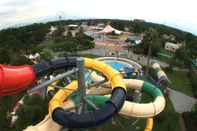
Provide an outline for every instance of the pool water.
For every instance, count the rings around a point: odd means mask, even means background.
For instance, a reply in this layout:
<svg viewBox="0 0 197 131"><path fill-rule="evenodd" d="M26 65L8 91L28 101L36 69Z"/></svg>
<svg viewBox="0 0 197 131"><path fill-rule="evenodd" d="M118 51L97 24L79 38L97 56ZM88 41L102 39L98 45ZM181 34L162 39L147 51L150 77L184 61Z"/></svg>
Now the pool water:
<svg viewBox="0 0 197 131"><path fill-rule="evenodd" d="M125 63L116 61L106 61L105 63L109 65L115 69L119 71L125 68L127 68L132 70L134 69L130 67L132 66Z"/></svg>
<svg viewBox="0 0 197 131"><path fill-rule="evenodd" d="M132 65L130 65L124 62L118 61L108 60L104 62L109 65L113 68L119 71L124 71L125 73L124 78L130 78L132 75L134 68L133 69Z"/></svg>

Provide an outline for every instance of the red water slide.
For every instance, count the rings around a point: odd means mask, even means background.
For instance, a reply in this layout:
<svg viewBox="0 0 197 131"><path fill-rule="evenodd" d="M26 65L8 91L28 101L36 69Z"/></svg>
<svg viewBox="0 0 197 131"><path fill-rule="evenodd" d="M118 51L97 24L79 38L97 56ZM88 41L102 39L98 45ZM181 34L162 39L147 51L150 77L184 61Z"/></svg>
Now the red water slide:
<svg viewBox="0 0 197 131"><path fill-rule="evenodd" d="M28 65L22 66L16 66L0 65L0 96L4 96L13 95L18 93L24 90L29 86L34 84L36 79L36 76L33 67Z"/></svg>

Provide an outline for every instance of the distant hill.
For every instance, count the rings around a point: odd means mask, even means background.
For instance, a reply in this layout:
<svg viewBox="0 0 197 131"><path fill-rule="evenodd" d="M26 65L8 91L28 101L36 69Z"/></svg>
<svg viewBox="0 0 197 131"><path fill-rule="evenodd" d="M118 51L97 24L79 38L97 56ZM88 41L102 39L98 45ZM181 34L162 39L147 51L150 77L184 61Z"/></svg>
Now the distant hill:
<svg viewBox="0 0 197 131"><path fill-rule="evenodd" d="M168 35L174 35L177 39L177 41L183 41L186 35L189 34L193 36L193 37L197 37L196 36L188 32L182 31L182 30L167 26L166 25L153 23L140 20L128 20L110 19L86 19L82 20L65 20L49 22L41 24L33 24L33 25L37 25L38 28L40 28L40 25L46 26L48 27L51 25L59 25L74 24L78 24L78 25L84 22L85 22L89 25L95 25L100 23L104 23L105 24L110 23L113 27L118 29L120 30L124 30L125 27L129 28L129 30L134 32L137 33L142 33L147 30L147 29L151 27L156 29L159 33L161 35L165 34ZM28 29L32 28L32 25L28 25L29 26L21 27L16 27L19 29L24 29L24 28ZM5 29L2 31L8 30L10 29ZM35 26L33 27L35 27L34 29L37 27Z"/></svg>

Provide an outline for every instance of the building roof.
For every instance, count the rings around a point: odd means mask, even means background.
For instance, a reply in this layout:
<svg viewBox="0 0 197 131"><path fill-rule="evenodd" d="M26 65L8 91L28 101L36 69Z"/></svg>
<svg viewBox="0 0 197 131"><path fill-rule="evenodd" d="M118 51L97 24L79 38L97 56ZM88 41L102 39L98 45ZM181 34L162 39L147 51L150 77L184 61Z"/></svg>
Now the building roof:
<svg viewBox="0 0 197 131"><path fill-rule="evenodd" d="M69 24L68 27L72 27L75 28L79 26L74 24L73 24Z"/></svg>
<svg viewBox="0 0 197 131"><path fill-rule="evenodd" d="M123 32L121 31L120 31L114 28L109 25L107 25L103 30L98 33L101 33L106 34L110 33L115 32L115 34L121 34Z"/></svg>
<svg viewBox="0 0 197 131"><path fill-rule="evenodd" d="M51 25L50 30L48 34L50 35L54 33L53 32L57 30L57 27L56 26L52 26Z"/></svg>
<svg viewBox="0 0 197 131"><path fill-rule="evenodd" d="M165 47L168 46L172 47L177 49L181 47L182 44L178 44L170 42L166 42L165 45Z"/></svg>

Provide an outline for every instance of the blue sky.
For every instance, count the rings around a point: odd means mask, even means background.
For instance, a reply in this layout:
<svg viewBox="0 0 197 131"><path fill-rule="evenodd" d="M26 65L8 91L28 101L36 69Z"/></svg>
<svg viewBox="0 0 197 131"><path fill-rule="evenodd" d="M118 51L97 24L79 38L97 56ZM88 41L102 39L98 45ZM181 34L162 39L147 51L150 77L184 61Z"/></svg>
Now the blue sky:
<svg viewBox="0 0 197 131"><path fill-rule="evenodd" d="M0 0L0 28L3 28L24 23L28 23L39 22L44 20L48 20L57 19L57 15L61 15L65 18L108 18L129 19L133 19L137 18L140 19L144 19L147 21L168 25L193 33L197 35L197 0Z"/></svg>

